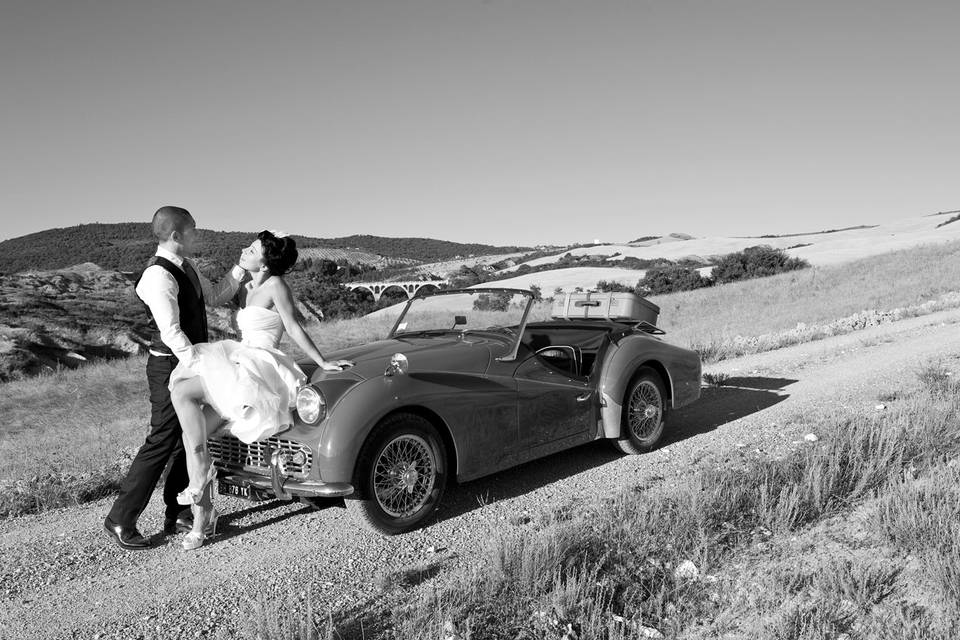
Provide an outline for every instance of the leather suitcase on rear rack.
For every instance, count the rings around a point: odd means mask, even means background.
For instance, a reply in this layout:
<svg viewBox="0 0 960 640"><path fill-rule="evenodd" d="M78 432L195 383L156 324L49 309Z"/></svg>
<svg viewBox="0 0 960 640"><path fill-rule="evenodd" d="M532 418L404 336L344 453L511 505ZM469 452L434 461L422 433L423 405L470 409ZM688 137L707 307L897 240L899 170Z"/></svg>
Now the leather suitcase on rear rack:
<svg viewBox="0 0 960 640"><path fill-rule="evenodd" d="M568 293L554 298L551 316L556 319L600 319L634 323L647 322L652 325L656 325L660 310L658 306L633 293L617 292L602 293L594 292Z"/></svg>

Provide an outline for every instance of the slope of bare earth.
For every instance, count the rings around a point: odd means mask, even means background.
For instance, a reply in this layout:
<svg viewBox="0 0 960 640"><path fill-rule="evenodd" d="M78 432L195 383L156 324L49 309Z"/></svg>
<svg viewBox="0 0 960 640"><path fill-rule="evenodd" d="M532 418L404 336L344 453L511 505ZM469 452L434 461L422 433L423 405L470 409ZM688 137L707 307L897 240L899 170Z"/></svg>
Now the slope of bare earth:
<svg viewBox="0 0 960 640"><path fill-rule="evenodd" d="M145 341L148 318L143 305L124 293L132 290L131 282L119 272L103 270L90 263L55 271L22 273L0 277L0 380L23 373L34 374L45 368L81 361L85 356L116 357L137 353Z"/></svg>
<svg viewBox="0 0 960 640"><path fill-rule="evenodd" d="M747 450L773 455L799 445L795 442L829 412L874 411L878 392L895 389L927 360L960 355L960 310L950 310L766 353L729 360L707 368L707 372L729 374L726 387L704 389L701 401L672 415L667 444L646 456L622 457L601 441L448 490L435 522L423 530L392 538L377 537L357 528L341 507L317 511L298 503L272 502L254 505L220 497L222 534L195 553L182 552L178 538L155 537L156 546L143 552L125 552L110 543L100 529L109 500L0 522L0 638L250 637L251 612L261 596L301 615L309 590L317 620L365 617L365 637L373 637L379 616L396 594L385 587L383 576L414 564L428 568L419 574L442 583L447 569L474 558L483 541L506 527L521 526L525 514L535 515L565 504L586 502L622 489L661 483ZM155 499L140 520L145 534L158 532L162 507Z"/></svg>
<svg viewBox="0 0 960 640"><path fill-rule="evenodd" d="M91 262L51 271L33 271L0 276L0 380L34 374L61 366L71 367L88 359L122 357L143 352L149 339L148 315L145 307L136 297L130 277L120 272L102 269ZM208 308L211 332L215 338L230 335L232 331L229 312L224 309Z"/></svg>
<svg viewBox="0 0 960 640"><path fill-rule="evenodd" d="M136 296L130 274L104 269L90 262L67 268L48 271L31 271L0 276L0 382L32 375L62 367L71 368L88 360L123 357L145 352L150 339L149 318L146 308ZM236 336L231 309L224 307L206 307L211 339ZM299 301L298 307L302 315L309 319L316 315L313 309Z"/></svg>

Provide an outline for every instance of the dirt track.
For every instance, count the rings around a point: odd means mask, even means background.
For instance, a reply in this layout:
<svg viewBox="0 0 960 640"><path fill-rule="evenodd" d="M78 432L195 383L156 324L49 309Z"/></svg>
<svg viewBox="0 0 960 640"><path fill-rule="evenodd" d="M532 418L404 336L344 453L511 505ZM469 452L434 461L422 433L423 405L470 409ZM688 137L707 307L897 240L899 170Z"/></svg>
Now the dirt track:
<svg viewBox="0 0 960 640"><path fill-rule="evenodd" d="M182 552L178 537L156 537L157 545L148 551L124 552L110 542L100 528L109 500L0 522L0 638L35 638L244 637L252 609L261 594L286 604L300 600L310 587L315 612L337 616L366 611L374 614L385 606L379 577L408 565L429 563L437 575L472 557L493 532L521 524L524 513L537 514L577 499L587 500L640 484L667 482L691 468L745 450L769 453L790 446L814 427L813 417L833 408L876 411L878 393L895 390L925 362L941 357L952 362L960 352L960 310L952 310L707 367L706 371L731 375L725 387L705 389L700 402L670 416L671 437L665 447L645 456L621 457L606 442L595 443L449 490L435 523L423 530L393 538L380 538L357 528L343 509L335 506L318 512L302 504L273 502L256 505L220 498L222 535L196 553ZM146 535L160 530L162 504L156 499L141 518L140 529Z"/></svg>

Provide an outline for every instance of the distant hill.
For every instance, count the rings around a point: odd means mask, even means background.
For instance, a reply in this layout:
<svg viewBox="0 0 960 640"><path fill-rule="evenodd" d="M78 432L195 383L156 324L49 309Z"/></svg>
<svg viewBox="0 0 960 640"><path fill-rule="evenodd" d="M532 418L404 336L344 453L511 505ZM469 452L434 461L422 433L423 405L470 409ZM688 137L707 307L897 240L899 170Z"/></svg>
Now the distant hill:
<svg viewBox="0 0 960 640"><path fill-rule="evenodd" d="M33 270L54 270L85 262L94 263L106 269L121 271L138 271L154 252L155 246L149 223L120 223L108 224L94 223L43 231L0 242L0 275ZM357 235L328 239L294 235L300 249L331 249L330 255L369 264L414 263L448 260L461 256L512 253L529 249L524 247L500 247L470 243L466 244L426 238L392 238L369 235ZM201 263L211 263L220 269L236 261L240 249L254 240L256 232L229 232L200 229L199 234ZM315 254L323 252L305 252L305 256Z"/></svg>

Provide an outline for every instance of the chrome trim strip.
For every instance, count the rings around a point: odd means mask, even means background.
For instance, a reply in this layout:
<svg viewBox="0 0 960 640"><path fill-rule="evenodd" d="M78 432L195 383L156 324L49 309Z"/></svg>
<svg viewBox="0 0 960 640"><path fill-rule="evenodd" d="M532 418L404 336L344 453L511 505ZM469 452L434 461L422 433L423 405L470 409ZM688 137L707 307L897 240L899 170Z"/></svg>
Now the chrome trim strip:
<svg viewBox="0 0 960 640"><path fill-rule="evenodd" d="M282 482L282 491L289 495L299 495L311 497L344 497L354 494L353 485L346 483L329 483L310 481L299 481L288 479ZM221 472L220 479L232 484L243 486L249 486L273 492L273 479L269 477L242 476Z"/></svg>

